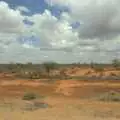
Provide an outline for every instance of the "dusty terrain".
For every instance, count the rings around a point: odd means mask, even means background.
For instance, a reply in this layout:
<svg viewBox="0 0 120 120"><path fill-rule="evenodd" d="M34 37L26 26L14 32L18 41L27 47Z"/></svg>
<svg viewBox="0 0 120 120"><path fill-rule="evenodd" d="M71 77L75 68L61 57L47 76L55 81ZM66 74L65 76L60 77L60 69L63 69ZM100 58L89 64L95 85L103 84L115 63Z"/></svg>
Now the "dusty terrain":
<svg viewBox="0 0 120 120"><path fill-rule="evenodd" d="M120 102L112 102L100 101L98 98L100 95L110 91L113 91L120 92L120 81L118 80L74 80L76 79L68 80L59 80L51 82L43 80L31 80L17 79L15 78L11 75L4 74L0 74L0 120L120 120ZM34 103L35 102L43 102L48 104L49 106L46 108L33 109L28 110L24 109L26 105L30 105ZM35 100L30 101L22 100L22 96L26 93L24 92L31 92L36 94L40 96L45 96L42 98L39 97ZM74 73L78 75L84 73L85 75L86 71L82 70L85 72L80 72L78 71ZM74 76L74 74L70 73L68 74L70 74ZM108 74L108 72L105 73Z"/></svg>

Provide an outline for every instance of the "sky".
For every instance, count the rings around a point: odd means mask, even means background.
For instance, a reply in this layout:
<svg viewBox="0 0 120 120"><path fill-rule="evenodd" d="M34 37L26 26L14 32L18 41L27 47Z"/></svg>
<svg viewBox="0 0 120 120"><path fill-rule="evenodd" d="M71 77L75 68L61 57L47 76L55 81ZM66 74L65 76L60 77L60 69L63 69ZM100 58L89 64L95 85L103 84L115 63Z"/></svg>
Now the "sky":
<svg viewBox="0 0 120 120"><path fill-rule="evenodd" d="M58 63L88 62L88 63L93 62L105 63L110 62L114 59L119 59L120 57L120 0L59 0L0 0L0 63L20 62L24 63L28 62L39 63L49 61L60 62Z"/></svg>

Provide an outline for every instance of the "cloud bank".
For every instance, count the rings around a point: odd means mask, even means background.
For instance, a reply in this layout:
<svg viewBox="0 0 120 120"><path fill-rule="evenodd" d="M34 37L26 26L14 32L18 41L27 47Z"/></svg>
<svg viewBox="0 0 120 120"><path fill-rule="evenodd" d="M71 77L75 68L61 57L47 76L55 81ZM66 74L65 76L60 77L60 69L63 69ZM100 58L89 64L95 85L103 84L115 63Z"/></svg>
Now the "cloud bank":
<svg viewBox="0 0 120 120"><path fill-rule="evenodd" d="M120 48L120 10L119 5L120 7L120 0L85 0L87 1L78 0L72 1L74 0L45 0L46 4L47 4L51 7L59 7L59 9L65 8L70 11L63 11L58 16L54 16L50 9L45 9L43 13L39 13L28 15L23 12L29 13L31 10L24 6L17 6L15 9L10 7L9 4L3 1L0 2L0 52L1 62L22 61L20 62L30 61L34 62L39 61L47 61L51 60L65 63L78 62L89 62L93 61L98 62L108 62L117 57L118 59L120 56L119 52ZM21 44L18 40L19 38L23 38L24 36L31 39L29 40L25 44ZM39 38L30 44L30 41L32 41L32 36ZM41 47L50 48L47 50L43 50L39 48L43 48ZM70 49L72 51L67 53L66 49Z"/></svg>

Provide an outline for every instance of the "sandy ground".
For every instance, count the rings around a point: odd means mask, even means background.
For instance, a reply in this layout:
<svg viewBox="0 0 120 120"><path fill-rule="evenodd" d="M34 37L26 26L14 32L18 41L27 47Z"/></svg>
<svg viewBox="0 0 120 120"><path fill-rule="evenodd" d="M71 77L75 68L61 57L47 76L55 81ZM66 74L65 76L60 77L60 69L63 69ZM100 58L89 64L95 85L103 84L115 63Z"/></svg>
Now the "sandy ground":
<svg viewBox="0 0 120 120"><path fill-rule="evenodd" d="M3 105L5 106L0 106L0 120L50 120L48 119L55 120L119 120L120 118L120 104L116 103L104 103L92 101L83 100L75 99L61 98L49 97L44 100L44 101L49 103L52 107L44 109L40 109L33 111L26 111L23 109L22 108L25 103L26 102L19 99L7 99L5 104Z"/></svg>
<svg viewBox="0 0 120 120"><path fill-rule="evenodd" d="M119 103L115 102L102 102L95 99L93 98L95 97L102 93L113 90L116 91L120 92L120 81L97 81L84 81L66 80L56 81L52 83L38 81L36 80L32 81L28 80L6 80L2 79L1 81L0 79L0 120L120 120L120 101ZM40 98L36 100L38 102L42 102L40 101L47 103L50 107L46 108L42 108L35 110L31 111L27 111L22 108L24 108L26 104L31 104L35 102L35 101L26 101L22 100L22 97L25 92L33 92L40 95L44 95L45 97L41 99L42 98Z"/></svg>

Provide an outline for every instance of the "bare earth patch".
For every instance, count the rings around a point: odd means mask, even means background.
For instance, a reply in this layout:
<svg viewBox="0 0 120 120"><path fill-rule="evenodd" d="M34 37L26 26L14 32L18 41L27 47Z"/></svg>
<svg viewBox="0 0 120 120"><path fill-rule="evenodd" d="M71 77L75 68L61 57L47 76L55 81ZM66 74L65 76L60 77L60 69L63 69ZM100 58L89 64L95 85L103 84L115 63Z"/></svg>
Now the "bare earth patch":
<svg viewBox="0 0 120 120"><path fill-rule="evenodd" d="M110 91L113 90L117 92L120 92L120 82L118 81L89 81L63 80L57 81L51 84L49 84L46 82L39 81L21 80L1 80L0 83L0 120L105 120L120 120L120 102L108 102L100 101L96 99L91 99L98 95L98 96L105 93ZM28 101L30 100L22 100L22 96L26 93L24 92L33 92L37 94L38 95L42 95L46 97L42 98L38 98L34 100Z"/></svg>

